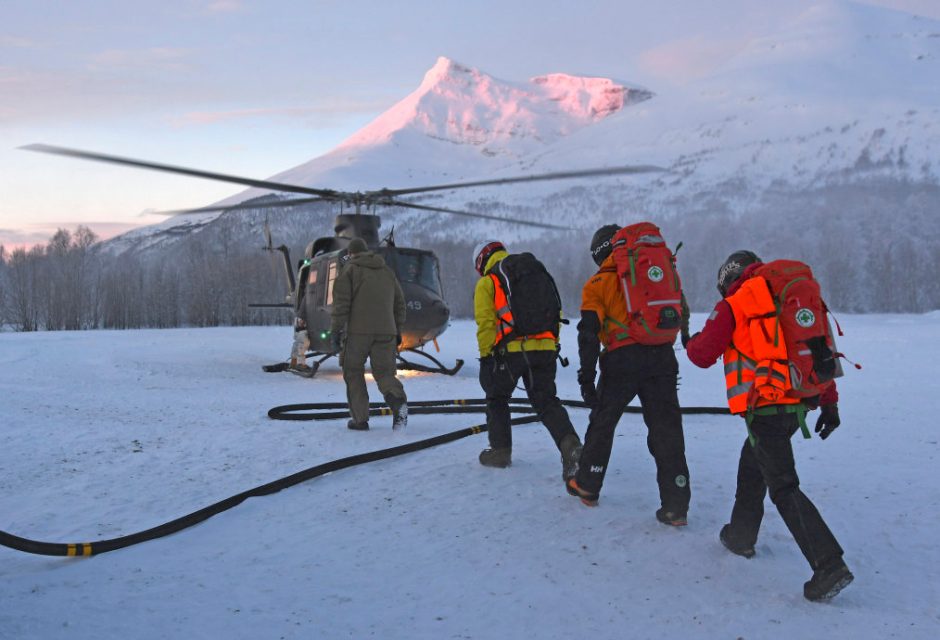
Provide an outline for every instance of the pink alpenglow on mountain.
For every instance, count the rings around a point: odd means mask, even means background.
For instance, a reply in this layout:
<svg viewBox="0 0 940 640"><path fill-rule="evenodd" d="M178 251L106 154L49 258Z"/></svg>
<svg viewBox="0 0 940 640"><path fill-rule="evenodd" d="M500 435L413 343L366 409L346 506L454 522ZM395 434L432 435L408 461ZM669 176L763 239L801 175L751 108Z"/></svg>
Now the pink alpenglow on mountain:
<svg viewBox="0 0 940 640"><path fill-rule="evenodd" d="M342 147L387 143L398 131L408 130L446 141L487 147L489 153L500 154L507 151L500 148L512 140L514 147L521 140L531 141L539 146L553 142L619 111L625 106L649 99L653 94L647 90L605 78L581 77L555 73L536 77L527 82L514 82L499 80L476 69L459 64L442 56L426 74L419 88L345 142Z"/></svg>

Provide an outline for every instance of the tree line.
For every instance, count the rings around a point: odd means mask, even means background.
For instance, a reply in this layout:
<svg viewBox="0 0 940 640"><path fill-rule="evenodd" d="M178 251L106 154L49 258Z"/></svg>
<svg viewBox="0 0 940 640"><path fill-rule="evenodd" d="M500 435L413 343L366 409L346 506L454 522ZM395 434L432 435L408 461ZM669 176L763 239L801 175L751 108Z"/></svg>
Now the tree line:
<svg viewBox="0 0 940 640"><path fill-rule="evenodd" d="M668 203L662 216L647 202L624 202L621 211L653 211L646 214L597 215L606 206L597 191L571 190L568 198L556 196L552 204L572 219L596 221L577 232L531 234L514 229L515 237L448 220L399 224L400 245L430 249L438 256L443 289L454 318L473 317L472 294L477 276L472 266L471 248L482 239L502 239L512 252L531 251L544 262L557 281L567 317L577 317L581 287L596 269L588 252L593 228L608 222L626 224L646 218L660 225L671 247L683 242L676 261L693 311L709 311L716 301L715 276L726 255L747 247L767 260L788 257L810 263L832 310L850 312L924 312L940 308L940 187L891 182L862 186L829 186L810 192L766 192L751 213L739 211L713 198ZM231 217L184 236L164 249L114 254L104 249L93 232L82 225L73 231L61 229L45 244L8 251L0 244L0 325L17 331L193 327L290 324L292 314L283 310L250 308L251 302L284 303L288 291L278 253L270 263L258 250L258 227L264 215ZM327 208L299 211L286 218L275 237L296 240L290 248L294 260L303 255L304 243L329 229L331 213Z"/></svg>
<svg viewBox="0 0 940 640"><path fill-rule="evenodd" d="M249 302L284 302L271 294L276 285L281 292L285 285L274 282L270 270L259 269L258 255L233 249L221 255L200 238L184 241L171 260L138 256L128 253L114 256L100 250L97 236L88 227L80 226L74 232L60 228L47 244L8 251L0 244L0 324L17 331L196 327L286 324L292 320L285 311L249 308Z"/></svg>

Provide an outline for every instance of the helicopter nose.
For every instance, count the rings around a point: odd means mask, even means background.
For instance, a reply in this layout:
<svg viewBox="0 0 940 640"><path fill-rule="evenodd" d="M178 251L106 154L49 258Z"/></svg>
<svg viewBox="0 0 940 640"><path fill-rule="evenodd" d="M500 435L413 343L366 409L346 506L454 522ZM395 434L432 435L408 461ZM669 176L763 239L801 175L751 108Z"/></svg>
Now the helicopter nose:
<svg viewBox="0 0 940 640"><path fill-rule="evenodd" d="M434 300L431 306L434 310L435 314L443 321L446 321L449 317L450 313L449 308L443 301L439 300Z"/></svg>

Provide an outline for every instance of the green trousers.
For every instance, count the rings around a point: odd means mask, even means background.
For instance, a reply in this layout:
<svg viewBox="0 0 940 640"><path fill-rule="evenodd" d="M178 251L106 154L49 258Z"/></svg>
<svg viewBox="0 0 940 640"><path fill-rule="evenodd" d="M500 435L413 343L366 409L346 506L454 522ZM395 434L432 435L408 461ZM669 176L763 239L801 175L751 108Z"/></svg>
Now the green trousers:
<svg viewBox="0 0 940 640"><path fill-rule="evenodd" d="M370 334L349 334L346 339L343 351L342 369L347 392L347 399L352 419L359 424L369 421L369 398L365 380L365 361L369 359L372 373L379 390L386 402L391 398L406 402L406 396L403 386L396 376L396 361L397 347L395 335Z"/></svg>

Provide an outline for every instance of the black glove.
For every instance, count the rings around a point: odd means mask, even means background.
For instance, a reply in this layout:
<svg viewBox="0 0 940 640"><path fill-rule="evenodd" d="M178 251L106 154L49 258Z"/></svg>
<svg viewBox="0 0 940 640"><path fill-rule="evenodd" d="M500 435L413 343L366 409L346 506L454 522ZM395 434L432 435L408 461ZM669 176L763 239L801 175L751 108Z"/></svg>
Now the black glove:
<svg viewBox="0 0 940 640"><path fill-rule="evenodd" d="M821 405L821 413L816 422L815 431L819 435L821 439L825 440L841 423L837 404Z"/></svg>
<svg viewBox="0 0 940 640"><path fill-rule="evenodd" d="M686 349L690 341L698 336L702 332L697 332L691 336L687 333L681 335L681 343L683 348Z"/></svg>
<svg viewBox="0 0 940 640"><path fill-rule="evenodd" d="M400 333L396 335L396 345L399 346L402 344L402 337Z"/></svg>
<svg viewBox="0 0 940 640"><path fill-rule="evenodd" d="M595 380L596 372L578 369L577 380L580 387L581 396L584 402L590 407L595 407L598 402L598 398L595 385Z"/></svg>
<svg viewBox="0 0 940 640"><path fill-rule="evenodd" d="M343 345L344 333L342 330L331 332L330 342L334 353L339 353L342 349Z"/></svg>

